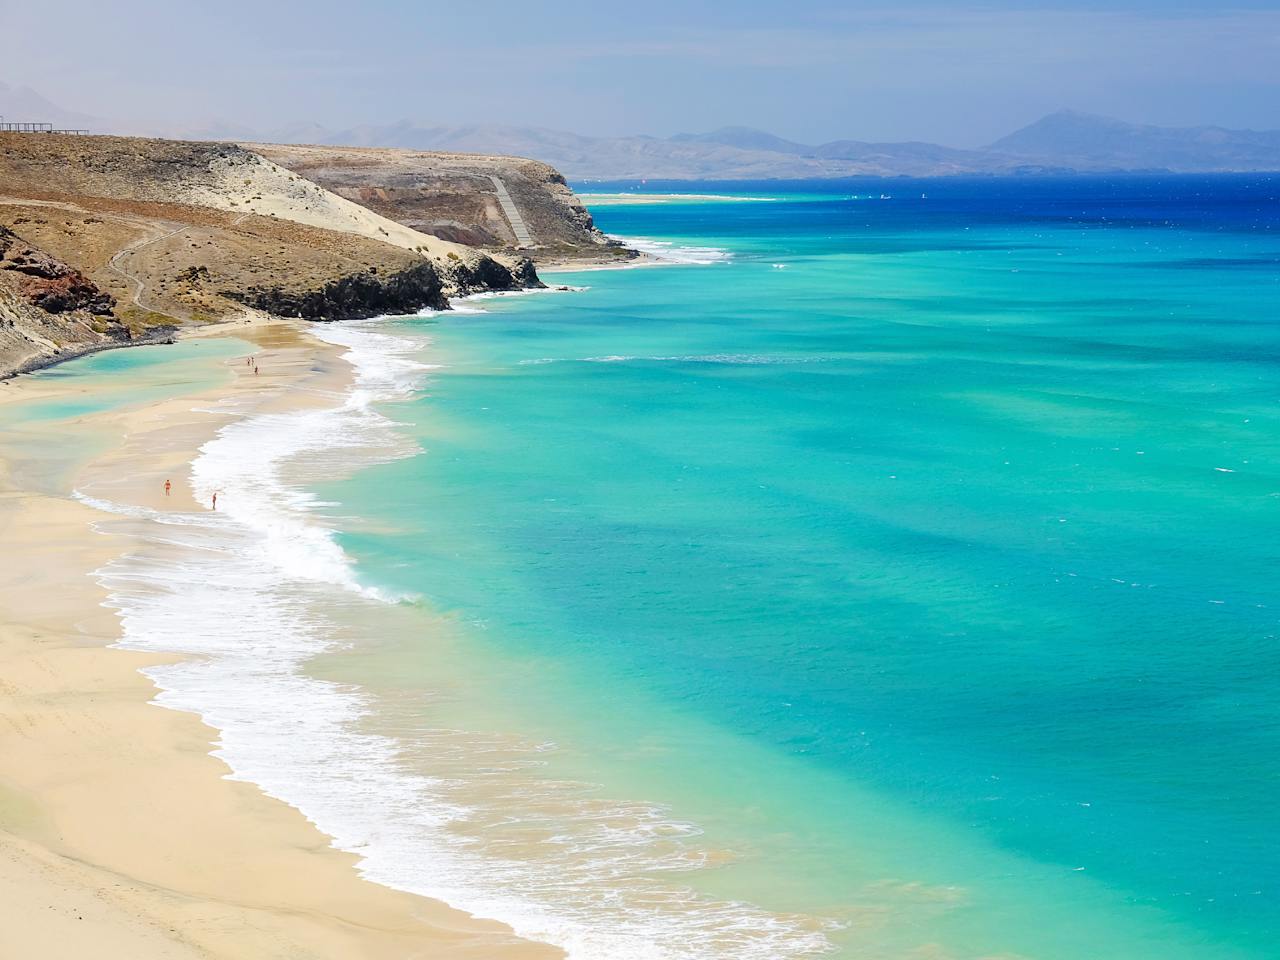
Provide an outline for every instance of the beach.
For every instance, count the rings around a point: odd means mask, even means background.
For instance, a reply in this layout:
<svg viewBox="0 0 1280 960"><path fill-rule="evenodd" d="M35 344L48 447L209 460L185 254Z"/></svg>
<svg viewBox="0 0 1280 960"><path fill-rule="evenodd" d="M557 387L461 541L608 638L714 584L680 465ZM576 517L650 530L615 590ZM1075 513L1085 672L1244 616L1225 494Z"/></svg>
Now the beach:
<svg viewBox="0 0 1280 960"><path fill-rule="evenodd" d="M202 327L172 345L106 351L0 386L0 528L14 561L3 568L0 731L0 885L32 919L0 932L0 954L78 954L240 957L565 957L570 960L982 959L1262 960L1274 954L1274 658L1273 551L1277 476L1274 295L1257 294L1274 235L1240 216L1254 181L935 183L926 203L785 192L773 204L631 203L600 211L612 236L646 237L671 268L554 273L545 292L475 296L441 311L322 324L277 321Z"/></svg>
<svg viewBox="0 0 1280 960"><path fill-rule="evenodd" d="M558 950L517 940L503 925L474 919L439 903L361 880L352 855L340 851L296 810L265 795L253 784L228 779L226 763L210 755L217 732L191 714L155 706L156 685L139 671L179 659L115 648L121 626L93 572L132 548L127 533L94 531L103 512L71 498L71 490L86 487L140 510L187 513L208 508L192 500L186 471L197 450L227 419L217 405L283 410L328 403L351 377L340 350L309 336L293 321L257 320L204 328L199 334L205 344L222 346L202 365L216 370L217 386L190 392L172 383L167 399L56 421L60 457L34 442L35 432L7 432L3 438L0 523L9 559L0 570L0 891L11 920L0 927L0 954L16 957L128 956L134 958L556 957ZM29 376L0 386L0 406L74 402L65 380ZM233 336L258 357L259 375L225 339Z"/></svg>

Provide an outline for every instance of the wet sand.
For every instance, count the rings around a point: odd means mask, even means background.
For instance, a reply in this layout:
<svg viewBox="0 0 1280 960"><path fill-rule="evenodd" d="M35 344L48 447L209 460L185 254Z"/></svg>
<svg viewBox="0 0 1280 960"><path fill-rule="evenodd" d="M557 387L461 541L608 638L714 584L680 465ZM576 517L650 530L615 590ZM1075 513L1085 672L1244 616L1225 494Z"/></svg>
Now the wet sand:
<svg viewBox="0 0 1280 960"><path fill-rule="evenodd" d="M41 425L74 450L82 441L89 460L75 463L42 454L28 432L0 434L0 534L7 560L0 568L0 895L8 920L0 926L0 956L60 958L254 958L468 958L532 960L561 956L555 948L519 940L501 924L478 920L440 903L385 888L357 876L354 856L340 852L296 810L266 796L251 784L224 779L228 767L210 754L216 732L193 716L152 705L155 687L138 669L163 661L152 655L111 648L120 628L91 572L130 546L126 536L97 534L92 526L103 514L70 498L70 490L90 477L92 491L119 502L158 509L193 510L185 471L193 455L227 418L214 405L228 398L264 411L320 403L340 389L350 375L338 349L313 339L296 323L265 320L206 328L199 336L235 336L256 343L261 374L239 361L211 360L225 367L224 385L210 392L181 394L160 402ZM65 394L69 382L30 377L12 381L0 392L0 405Z"/></svg>

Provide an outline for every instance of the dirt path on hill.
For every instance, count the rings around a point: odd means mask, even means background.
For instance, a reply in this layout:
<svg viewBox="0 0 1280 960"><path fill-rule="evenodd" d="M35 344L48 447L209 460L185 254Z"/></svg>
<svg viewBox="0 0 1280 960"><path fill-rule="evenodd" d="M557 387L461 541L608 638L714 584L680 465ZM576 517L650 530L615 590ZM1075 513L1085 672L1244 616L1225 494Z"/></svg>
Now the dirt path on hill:
<svg viewBox="0 0 1280 960"><path fill-rule="evenodd" d="M143 300L146 287L145 281L135 274L129 272L120 265L120 261L127 255L131 255L148 246L189 230L189 226L180 226L168 232L136 241L123 248L111 257L106 266L110 270L137 287L132 297L136 305L142 310L159 313L165 313L146 305Z"/></svg>
<svg viewBox="0 0 1280 960"><path fill-rule="evenodd" d="M122 259L148 246L187 230L190 226L179 226L174 229L157 235L143 237L117 251L106 263L106 268L122 278L135 289L132 297L135 304L142 310L163 313L147 305L143 299L146 289L145 280L121 267ZM54 208L81 215L90 215L94 212L70 202L10 197L0 197L0 205ZM113 219L134 225L145 231L154 231L155 224L131 217L121 217L117 215ZM243 219L243 215L232 222L237 223Z"/></svg>
<svg viewBox="0 0 1280 960"><path fill-rule="evenodd" d="M0 204L18 206L49 207L58 208L80 214L89 214L88 210L75 204L67 202L20 198L16 197L0 197Z"/></svg>

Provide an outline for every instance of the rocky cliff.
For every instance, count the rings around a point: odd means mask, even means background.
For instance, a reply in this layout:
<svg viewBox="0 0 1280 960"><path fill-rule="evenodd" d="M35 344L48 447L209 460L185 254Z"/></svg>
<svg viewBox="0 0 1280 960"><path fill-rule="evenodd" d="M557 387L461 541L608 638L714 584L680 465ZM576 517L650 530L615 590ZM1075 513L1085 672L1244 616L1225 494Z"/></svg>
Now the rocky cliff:
<svg viewBox="0 0 1280 960"><path fill-rule="evenodd" d="M116 298L98 288L84 274L55 257L27 243L7 228L0 226L0 271L7 271L18 295L47 313L64 314L81 311L98 316L111 316Z"/></svg>
<svg viewBox="0 0 1280 960"><path fill-rule="evenodd" d="M636 254L602 234L561 174L546 163L515 157L379 148L254 144L242 146L333 192L418 232L495 253L528 257L537 263L606 262L629 259Z"/></svg>
<svg viewBox="0 0 1280 960"><path fill-rule="evenodd" d="M432 264L424 260L399 271L380 274L375 267L364 273L348 275L334 280L317 289L289 289L278 285L228 289L223 291L224 296L271 314L321 321L362 318L382 315L411 313L423 308L446 309L448 305L439 273Z"/></svg>
<svg viewBox="0 0 1280 960"><path fill-rule="evenodd" d="M0 378L47 362L51 359L65 359L106 347L129 344L138 338L149 339L167 336L172 329L133 330L114 314L115 299L77 269L5 228L0 226Z"/></svg>
<svg viewBox="0 0 1280 960"><path fill-rule="evenodd" d="M477 250L389 218L238 145L124 138L0 133L0 227L4 227L5 320L22 315L25 330L39 330L46 316L100 317L103 324L119 323L119 343L177 324L206 322L243 313L245 307L323 321L446 306L449 295L541 285L532 261L519 252ZM11 338L9 346L0 345L0 371L32 362L35 354ZM51 360L63 356L57 338L45 337L34 350Z"/></svg>

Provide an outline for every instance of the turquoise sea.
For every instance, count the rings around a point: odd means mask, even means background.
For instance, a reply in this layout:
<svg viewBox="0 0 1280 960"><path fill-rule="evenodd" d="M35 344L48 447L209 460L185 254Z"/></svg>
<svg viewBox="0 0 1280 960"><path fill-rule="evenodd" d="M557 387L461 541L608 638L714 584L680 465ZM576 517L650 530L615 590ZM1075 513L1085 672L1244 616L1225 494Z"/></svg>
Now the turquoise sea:
<svg viewBox="0 0 1280 960"><path fill-rule="evenodd" d="M296 494L288 509L328 532L308 557L338 547L354 585L325 572L274 605L252 669L160 683L223 729L233 769L301 807L384 882L441 897L567 947L573 960L835 957L1264 960L1280 951L1280 181L1243 177L589 185L603 193L709 193L755 199L595 204L599 226L683 263L548 276L571 291L469 300L459 311L325 328L363 371L339 433L261 418L240 423L254 437L341 436L284 451L271 489L214 469L235 434L206 449L195 483L217 483L255 533L284 480ZM314 465L353 437L358 412L372 454L334 479ZM146 602L120 587L120 604L144 623ZM211 692L235 676L239 701Z"/></svg>
<svg viewBox="0 0 1280 960"><path fill-rule="evenodd" d="M110 449L117 437L84 419L90 415L140 407L178 394L193 393L225 383L231 375L223 364L233 356L244 353L251 345L231 337L99 352L39 371L31 376L53 389L40 398L16 397L0 406L0 457L15 488L57 495L66 493L75 473L91 458Z"/></svg>

